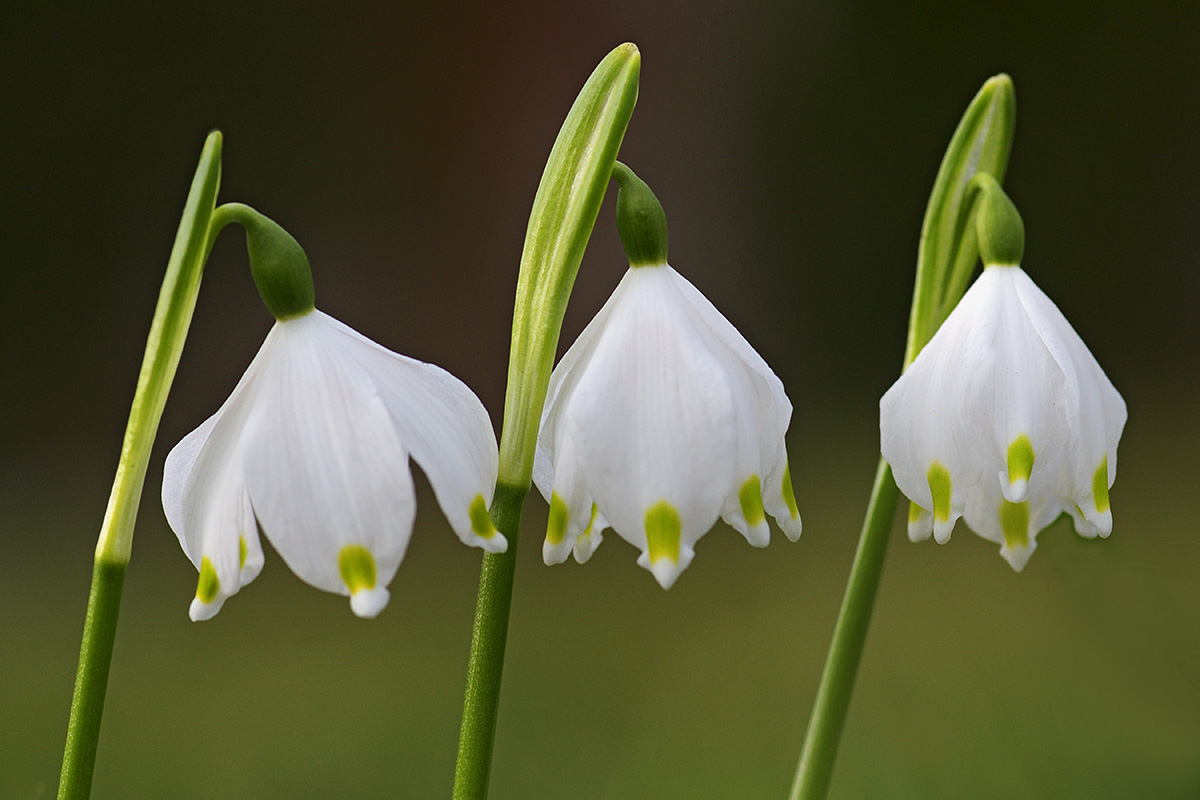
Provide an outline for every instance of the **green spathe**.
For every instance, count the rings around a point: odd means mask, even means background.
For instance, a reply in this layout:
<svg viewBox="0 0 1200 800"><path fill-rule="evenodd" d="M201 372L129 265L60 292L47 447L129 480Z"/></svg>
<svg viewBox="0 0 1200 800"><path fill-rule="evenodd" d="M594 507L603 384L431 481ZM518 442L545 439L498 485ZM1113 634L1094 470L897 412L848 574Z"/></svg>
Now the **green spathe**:
<svg viewBox="0 0 1200 800"><path fill-rule="evenodd" d="M516 292L503 426L500 439L499 480L514 485L529 485L540 418L568 298L616 161L617 153L637 99L641 57L636 45L625 43L612 50L594 70L572 106L552 148L534 200L524 244Z"/></svg>
<svg viewBox="0 0 1200 800"><path fill-rule="evenodd" d="M631 268L667 265L667 225L664 210L649 186L619 160L613 168L613 176L619 187L616 208L616 224Z"/></svg>
<svg viewBox="0 0 1200 800"><path fill-rule="evenodd" d="M248 253L253 279L265 304L275 318L282 321L302 316L314 310L315 296L311 269L306 254L296 240L275 222L252 208L240 203L228 203L217 208L214 217L214 231L231 222L239 223L245 230Z"/></svg>
<svg viewBox="0 0 1200 800"><path fill-rule="evenodd" d="M1002 73L986 81L965 112L944 155L928 203L921 231L917 270L904 365L908 366L960 299L974 270L978 251L974 228L969 223L970 199L967 195L969 185L976 172L986 172L1002 182L1007 167L1015 123L1015 95L1011 78Z"/></svg>

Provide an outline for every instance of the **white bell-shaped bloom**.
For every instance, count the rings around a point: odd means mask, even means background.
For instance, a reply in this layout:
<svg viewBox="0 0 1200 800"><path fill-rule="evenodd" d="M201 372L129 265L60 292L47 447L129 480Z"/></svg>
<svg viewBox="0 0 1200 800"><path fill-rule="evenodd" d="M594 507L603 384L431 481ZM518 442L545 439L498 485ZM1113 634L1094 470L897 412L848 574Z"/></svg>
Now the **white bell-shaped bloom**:
<svg viewBox="0 0 1200 800"><path fill-rule="evenodd" d="M1126 405L1082 340L1059 310L1019 266L994 265L986 268L918 356L880 401L881 450L901 491L913 502L908 534L914 542L932 535L940 543L947 541L960 515L977 534L1002 544L1001 553L1019 572L1036 546L1035 536L1065 511L1073 517L1079 535L1107 537L1113 528L1108 493L1116 475L1118 442L1126 419Z"/></svg>
<svg viewBox="0 0 1200 800"><path fill-rule="evenodd" d="M198 621L216 615L224 601L256 576L264 563L258 532L265 533L288 566L304 581L323 590L349 596L354 614L375 617L388 602L387 589L406 551L415 515L415 497L409 462L410 454L424 471L451 526L463 541L495 553L506 549L507 541L493 526L487 514L497 475L497 448L490 420L478 398L461 382L438 367L395 354L321 312L315 310L276 324L232 394L217 412L170 451L164 470L163 503L168 521L201 576L189 616Z"/></svg>
<svg viewBox="0 0 1200 800"><path fill-rule="evenodd" d="M642 552L638 562L668 589L693 557L695 544L721 517L756 547L767 546L770 534L764 511L771 513L790 540L801 535L801 522L794 499L783 438L793 410L780 380L742 336L692 284L666 264L630 268L608 301L564 356L551 376L534 464L534 481L551 506L543 557L547 564L561 563L573 549L577 562L585 562L599 543L602 529L610 527Z"/></svg>

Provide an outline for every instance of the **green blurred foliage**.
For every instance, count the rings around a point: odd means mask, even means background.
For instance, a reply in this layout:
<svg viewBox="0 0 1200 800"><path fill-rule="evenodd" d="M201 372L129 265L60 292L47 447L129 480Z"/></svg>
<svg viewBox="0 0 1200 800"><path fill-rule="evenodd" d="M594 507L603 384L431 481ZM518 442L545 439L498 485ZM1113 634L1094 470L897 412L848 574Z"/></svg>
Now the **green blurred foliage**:
<svg viewBox="0 0 1200 800"><path fill-rule="evenodd" d="M782 797L791 778L877 457L877 400L899 369L921 216L940 157L963 108L987 76L1007 70L1017 85L1017 132L1006 187L1027 222L1026 268L1080 331L1130 405L1108 541L1085 542L1058 523L1020 576L961 525L948 546L909 544L897 528L834 783L834 798L1193 798L1200 794L1200 548L1191 507L1200 431L1195 421L1200 187L1200 5L1163 4L628 3L589 5L136 4L79 10L25 3L0 13L0 299L0 798L53 797L95 541L159 284L195 159L210 127L226 132L224 199L248 202L282 223L308 250L321 307L396 350L443 365L472 386L499 420L515 272L530 202L557 127L590 68L616 43L632 39L643 51L641 98L620 156L654 188L671 221L672 261L735 322L781 375L796 407L790 449L806 534L757 552L722 525L700 543L697 560L668 594L634 564L636 552L613 535L587 566L542 567L538 554L545 504L528 502L495 763L493 798ZM374 623L355 620L342 600L302 586L277 559L211 623L192 625L185 614L196 576L163 520L157 495L166 450L219 406L270 327L235 235L214 251L151 468L124 603L96 781L96 798L446 797L450 787L479 553L457 545L426 492L411 550L393 586L392 606ZM624 270L608 197L566 318L564 347L599 307Z"/></svg>

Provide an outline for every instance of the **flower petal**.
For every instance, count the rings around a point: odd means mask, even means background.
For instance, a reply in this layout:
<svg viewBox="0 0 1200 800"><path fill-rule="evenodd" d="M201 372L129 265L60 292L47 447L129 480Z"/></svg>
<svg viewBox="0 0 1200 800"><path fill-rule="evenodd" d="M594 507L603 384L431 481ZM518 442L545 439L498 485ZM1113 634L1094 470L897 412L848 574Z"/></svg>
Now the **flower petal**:
<svg viewBox="0 0 1200 800"><path fill-rule="evenodd" d="M880 401L881 450L901 491L919 506L933 512L933 535L940 544L948 540L956 519L963 514L967 490L979 480L984 463L973 435L978 415L969 402L974 375L988 374L988 348L995 335L997 320L988 310L994 308L990 284L977 281L912 363Z"/></svg>
<svg viewBox="0 0 1200 800"><path fill-rule="evenodd" d="M1111 532L1112 522L1107 493L1116 475L1117 446L1128 414L1125 403L1090 351L1058 308L1023 271L1018 270L1017 293L1029 319L1066 377L1063 394L1065 418L1069 427L1069 443L1067 451L1067 467L1073 490L1071 499L1093 528L1105 537Z"/></svg>
<svg viewBox="0 0 1200 800"><path fill-rule="evenodd" d="M559 395L561 420L557 438L578 443L579 463L600 512L623 538L648 554L646 514L665 503L679 517L678 547L647 556L661 584L686 566L692 546L715 523L734 480L737 418L727 372L676 300L677 295L664 268L630 269L622 281L627 293L620 304L613 304L606 327L591 341L586 370L581 370L569 395ZM656 566L662 559L670 560L674 567Z"/></svg>
<svg viewBox="0 0 1200 800"><path fill-rule="evenodd" d="M398 440L392 417L376 390L373 377L347 356L343 344L329 337L329 317L315 313L277 324L278 346L258 377L260 395L244 432L246 481L257 518L283 559L299 577L319 589L345 595L370 594L351 606L358 613L378 613L384 600L376 589L390 583L407 548L416 507L407 451Z"/></svg>
<svg viewBox="0 0 1200 800"><path fill-rule="evenodd" d="M255 519L246 489L241 462L240 438L255 397L255 377L268 359L276 338L269 335L231 395L217 412L177 444L166 458L162 495L165 514L185 553L201 573L195 597L188 613L194 621L209 619L219 611L225 600L257 576L263 566L263 556Z"/></svg>
<svg viewBox="0 0 1200 800"><path fill-rule="evenodd" d="M496 484L498 460L497 444L489 416L479 399L465 384L441 368L390 351L338 321L326 317L337 335L337 346L370 375L404 445L427 476L445 516L461 541L494 553L507 549L507 539L494 528L487 514Z"/></svg>
<svg viewBox="0 0 1200 800"><path fill-rule="evenodd" d="M1032 480L1027 500L1017 503L1008 502L999 486L989 481L982 481L970 490L964 520L981 537L1001 544L1000 553L1015 571L1021 572L1036 547L1036 535L1055 521L1062 511L1062 504L1053 493L1052 476L1044 473Z"/></svg>

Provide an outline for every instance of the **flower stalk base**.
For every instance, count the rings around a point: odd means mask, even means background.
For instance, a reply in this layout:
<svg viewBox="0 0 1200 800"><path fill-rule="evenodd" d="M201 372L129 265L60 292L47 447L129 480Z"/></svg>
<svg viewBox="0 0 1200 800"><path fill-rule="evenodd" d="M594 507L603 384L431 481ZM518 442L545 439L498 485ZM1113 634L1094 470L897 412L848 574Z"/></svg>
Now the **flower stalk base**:
<svg viewBox="0 0 1200 800"><path fill-rule="evenodd" d="M530 486L521 487L498 483L491 507L491 516L495 526L508 540L507 552L484 554L473 628L462 722L453 793L454 800L483 800L487 795L515 571L519 525L524 501Z"/></svg>
<svg viewBox="0 0 1200 800"><path fill-rule="evenodd" d="M127 563L99 557L95 563L67 734L65 753L57 800L85 800L90 794L110 666L117 626L120 602Z"/></svg>
<svg viewBox="0 0 1200 800"><path fill-rule="evenodd" d="M789 800L819 800L825 797L829 788L840 738L869 627L899 496L889 465L881 459L879 465L851 573L818 690Z"/></svg>

